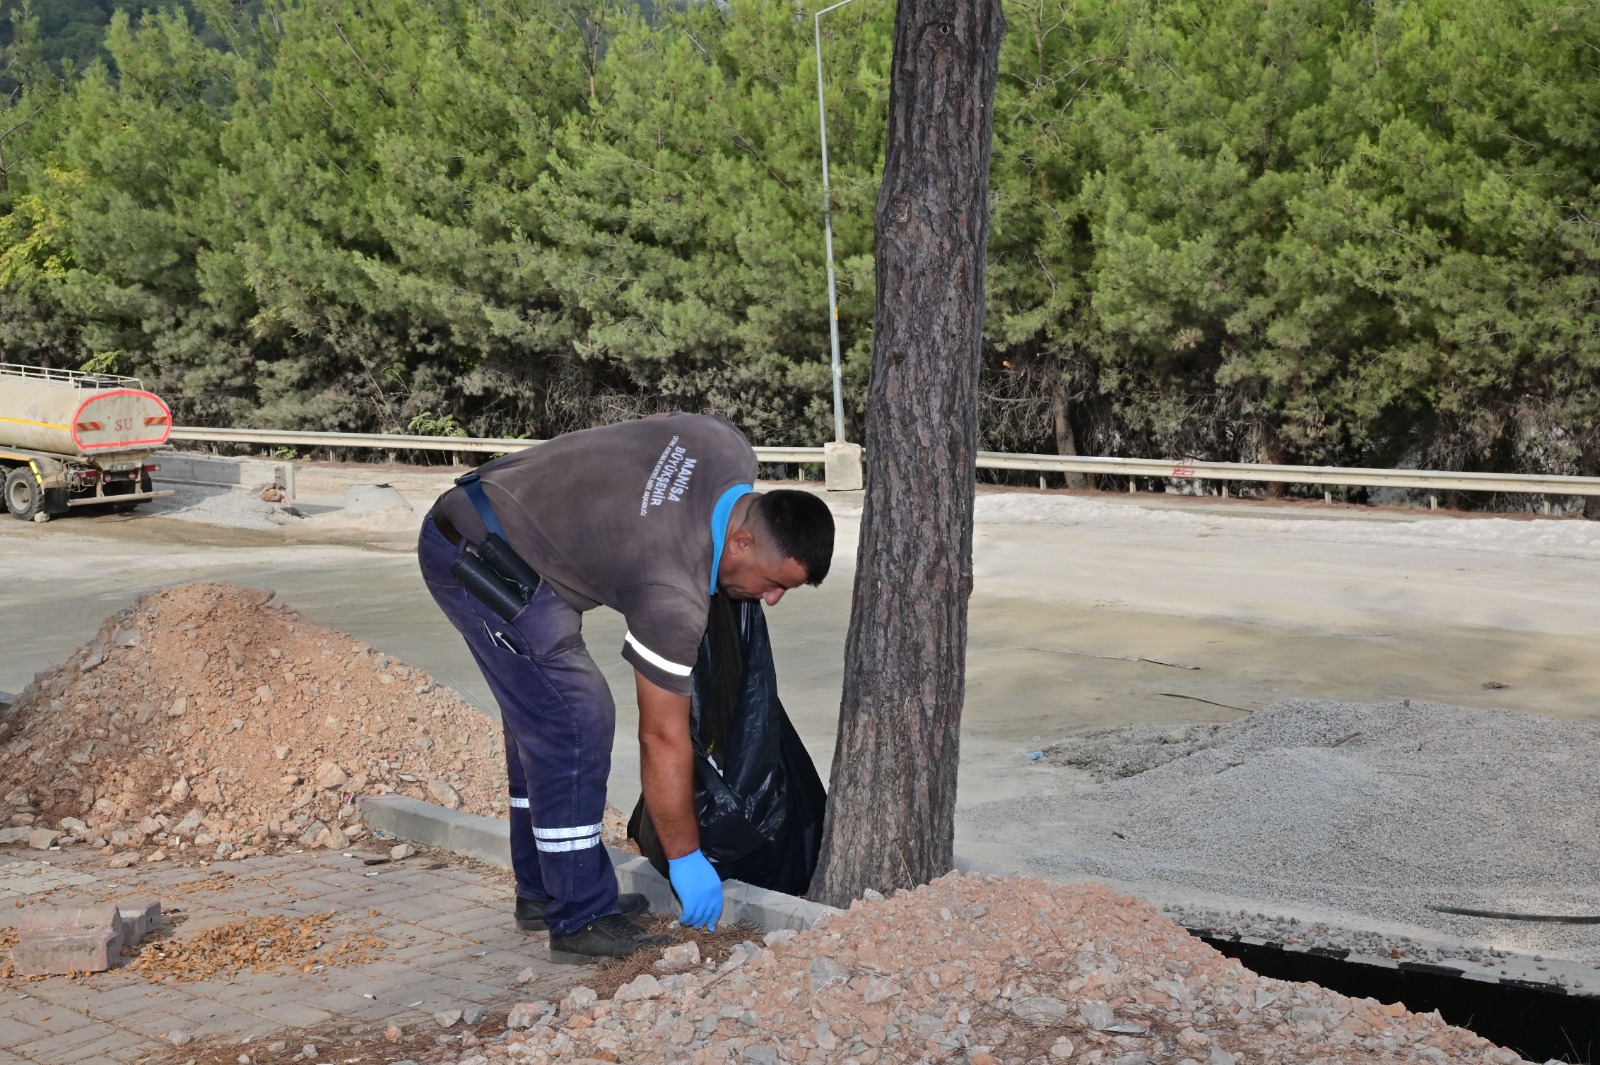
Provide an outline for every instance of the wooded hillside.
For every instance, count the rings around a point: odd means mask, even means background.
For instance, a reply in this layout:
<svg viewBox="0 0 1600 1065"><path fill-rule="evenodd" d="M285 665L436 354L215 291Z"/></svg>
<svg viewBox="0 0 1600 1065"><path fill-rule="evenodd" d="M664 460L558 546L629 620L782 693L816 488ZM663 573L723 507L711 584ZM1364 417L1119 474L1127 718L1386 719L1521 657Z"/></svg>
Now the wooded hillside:
<svg viewBox="0 0 1600 1065"><path fill-rule="evenodd" d="M544 435L662 407L721 410L763 443L817 444L831 435L812 6L741 0L645 17L636 5L588 0L266 0L258 19L228 0L202 0L131 23L116 15L102 41L114 63L62 80L43 56L46 15L99 3L34 4L0 63L20 87L0 114L0 349L7 360L140 372L192 423ZM1568 0L1211 0L1011 0L996 109L983 426L985 448L1153 456L1600 474L1600 6ZM872 215L882 163L891 3L861 0L822 20L848 414L862 412L873 306Z"/></svg>

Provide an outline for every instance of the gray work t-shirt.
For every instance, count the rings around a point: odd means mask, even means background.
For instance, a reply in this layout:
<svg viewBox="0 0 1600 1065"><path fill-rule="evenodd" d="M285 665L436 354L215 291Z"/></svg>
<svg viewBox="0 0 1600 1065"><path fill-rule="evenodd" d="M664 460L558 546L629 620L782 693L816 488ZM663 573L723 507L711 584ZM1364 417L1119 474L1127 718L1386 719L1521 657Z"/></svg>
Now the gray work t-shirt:
<svg viewBox="0 0 1600 1065"><path fill-rule="evenodd" d="M603 604L624 614L628 628L622 655L652 683L680 695L690 694L690 676L706 626L712 587L714 510L724 526L733 499L754 482L758 466L752 448L739 430L721 417L680 413L575 432L486 464L479 471L480 480L513 549L579 611ZM482 526L464 492L454 491L444 501L446 516L475 541Z"/></svg>

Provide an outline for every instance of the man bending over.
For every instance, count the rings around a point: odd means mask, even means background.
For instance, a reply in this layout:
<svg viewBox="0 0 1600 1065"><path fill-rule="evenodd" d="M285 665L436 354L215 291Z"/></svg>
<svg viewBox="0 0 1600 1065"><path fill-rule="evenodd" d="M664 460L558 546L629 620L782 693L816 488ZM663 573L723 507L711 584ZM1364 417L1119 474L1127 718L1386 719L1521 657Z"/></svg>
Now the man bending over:
<svg viewBox="0 0 1600 1065"><path fill-rule="evenodd" d="M575 963L619 957L669 941L646 933L629 918L647 909L643 895L621 894L600 833L615 725L614 699L582 639L582 614L600 604L620 611L628 624L621 655L635 668L643 797L665 850L684 925L714 929L724 904L720 876L700 851L693 797L690 680L714 592L775 605L792 587L821 584L831 563L835 525L825 503L811 493L789 490L755 493L756 457L742 433L721 417L678 413L577 432L490 462L440 497L422 527L417 554L431 595L467 643L501 709L506 750L517 927L527 931L549 929L552 961Z"/></svg>

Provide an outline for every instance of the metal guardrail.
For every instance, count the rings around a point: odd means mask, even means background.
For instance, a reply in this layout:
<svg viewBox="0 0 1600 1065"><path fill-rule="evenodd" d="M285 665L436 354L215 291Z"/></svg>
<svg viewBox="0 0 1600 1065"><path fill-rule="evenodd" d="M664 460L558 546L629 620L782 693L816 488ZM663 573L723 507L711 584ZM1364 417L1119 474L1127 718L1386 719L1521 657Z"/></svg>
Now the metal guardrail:
<svg viewBox="0 0 1600 1065"><path fill-rule="evenodd" d="M370 448L389 450L426 450L455 452L500 453L520 450L542 442L541 440L450 437L390 434L370 434L250 429L226 429L175 426L169 436L169 441L228 443L259 443L283 447Z"/></svg>
<svg viewBox="0 0 1600 1065"><path fill-rule="evenodd" d="M262 443L281 447L368 448L398 451L421 450L499 454L521 450L545 442L538 439L512 438L476 438L389 434L373 434L247 429L240 430L197 427L174 427L168 441L227 443ZM823 461L824 449L820 447L757 447L758 460L768 462L819 463Z"/></svg>
<svg viewBox="0 0 1600 1065"><path fill-rule="evenodd" d="M1559 495L1600 496L1600 477L1504 474L1442 471L1254 464L1205 461L1182 461L1101 457L1033 456L981 452L978 459L979 468L1028 470L1232 482L1269 482L1343 486L1411 488L1433 491L1457 490Z"/></svg>
<svg viewBox="0 0 1600 1065"><path fill-rule="evenodd" d="M1411 488L1435 492L1453 490L1572 496L1600 496L1600 477L1591 477L1280 465L1081 456L1023 455L980 451L977 461L979 468L1223 482L1269 482L1340 486ZM540 440L479 438L186 427L173 427L169 439L176 442L260 443L282 447L357 448L489 453L511 452L539 444ZM825 449L818 447L756 447L757 459L766 462L822 463Z"/></svg>

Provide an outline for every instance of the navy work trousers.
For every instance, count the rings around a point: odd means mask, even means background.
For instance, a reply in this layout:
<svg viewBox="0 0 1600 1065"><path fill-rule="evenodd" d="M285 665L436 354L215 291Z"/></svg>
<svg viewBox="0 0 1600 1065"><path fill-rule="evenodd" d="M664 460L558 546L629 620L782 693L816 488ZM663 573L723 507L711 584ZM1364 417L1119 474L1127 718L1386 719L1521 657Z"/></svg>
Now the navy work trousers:
<svg viewBox="0 0 1600 1065"><path fill-rule="evenodd" d="M617 880L600 835L615 727L615 706L606 681L584 645L580 614L543 582L525 608L509 623L466 591L448 570L464 550L444 538L430 517L424 521L418 544L419 565L430 593L467 644L499 705L504 733L510 805L511 847L518 896L545 903L552 936L570 935L595 918L617 912Z"/></svg>

